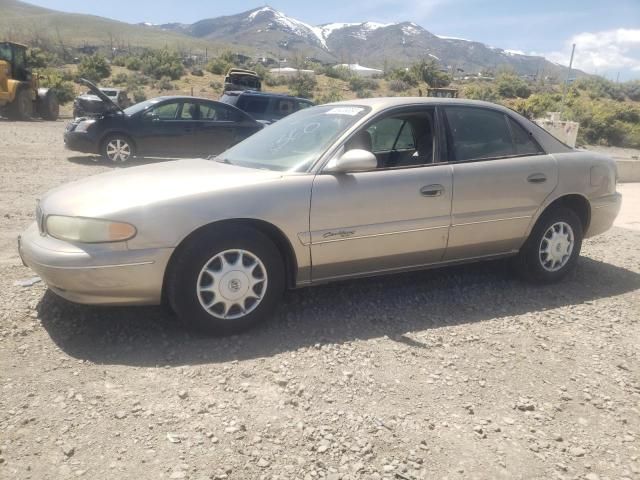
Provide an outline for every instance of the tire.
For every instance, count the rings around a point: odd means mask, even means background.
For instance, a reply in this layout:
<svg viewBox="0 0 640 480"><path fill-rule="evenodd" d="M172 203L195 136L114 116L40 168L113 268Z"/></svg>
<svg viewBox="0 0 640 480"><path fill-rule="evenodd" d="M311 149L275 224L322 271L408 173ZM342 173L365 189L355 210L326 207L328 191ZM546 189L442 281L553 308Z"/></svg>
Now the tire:
<svg viewBox="0 0 640 480"><path fill-rule="evenodd" d="M285 272L283 259L277 247L266 235L255 229L243 226L224 227L221 231L208 229L198 234L176 253L178 257L172 263L167 288L167 295L172 308L182 323L188 327L207 334L224 335L241 332L268 319L277 306L285 287ZM251 278L255 284L251 287ZM223 257L227 266L222 262Z"/></svg>
<svg viewBox="0 0 640 480"><path fill-rule="evenodd" d="M31 119L33 112L33 101L31 97L31 92L25 88L21 88L16 94L14 101L10 104L7 112L10 119L25 121Z"/></svg>
<svg viewBox="0 0 640 480"><path fill-rule="evenodd" d="M50 121L56 121L59 116L59 106L58 101L53 91L49 90L43 97L39 98L38 105L38 112L42 119Z"/></svg>
<svg viewBox="0 0 640 480"><path fill-rule="evenodd" d="M101 145L101 155L110 162L117 164L127 163L133 159L135 155L135 146L129 137L121 134L116 134L114 135L110 135L104 139Z"/></svg>
<svg viewBox="0 0 640 480"><path fill-rule="evenodd" d="M574 269L580 253L583 237L583 229L581 221L574 211L565 207L557 207L543 213L534 227L529 237L515 259L513 264L520 277L533 283L545 284L559 281Z"/></svg>

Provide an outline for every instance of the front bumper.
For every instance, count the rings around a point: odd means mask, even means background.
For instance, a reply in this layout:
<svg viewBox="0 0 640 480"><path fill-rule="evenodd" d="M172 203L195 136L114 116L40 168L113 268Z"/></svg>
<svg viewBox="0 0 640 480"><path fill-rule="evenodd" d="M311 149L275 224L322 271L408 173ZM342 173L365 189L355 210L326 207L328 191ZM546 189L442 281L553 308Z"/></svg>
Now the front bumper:
<svg viewBox="0 0 640 480"><path fill-rule="evenodd" d="M609 230L612 226L621 208L622 199L622 195L616 192L615 194L609 195L592 200L591 201L591 217L589 227L585 234L585 238L594 236Z"/></svg>
<svg viewBox="0 0 640 480"><path fill-rule="evenodd" d="M67 149L84 153L98 154L98 147L94 141L84 132L67 131L64 135L64 143Z"/></svg>
<svg viewBox="0 0 640 480"><path fill-rule="evenodd" d="M126 243L79 245L66 242L47 236L41 235L35 222L18 239L19 254L25 264L40 276L52 291L64 298L73 302L86 304L119 305L156 305L161 303L162 288L165 270L173 250L172 248L162 248L138 250L128 250Z"/></svg>

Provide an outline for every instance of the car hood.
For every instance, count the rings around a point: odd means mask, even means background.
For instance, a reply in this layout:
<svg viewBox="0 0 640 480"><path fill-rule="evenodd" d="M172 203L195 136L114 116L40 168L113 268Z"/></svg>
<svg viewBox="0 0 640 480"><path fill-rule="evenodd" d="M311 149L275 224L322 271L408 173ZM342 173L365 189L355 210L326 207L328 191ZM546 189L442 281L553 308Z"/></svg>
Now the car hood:
<svg viewBox="0 0 640 480"><path fill-rule="evenodd" d="M53 214L99 218L109 218L110 215L154 205L166 204L179 199L219 193L226 190L248 189L253 185L276 180L283 177L281 172L254 169L225 164L213 160L194 159L165 162L116 170L112 172L97 175L64 185L48 192L41 200L41 208L46 215Z"/></svg>
<svg viewBox="0 0 640 480"><path fill-rule="evenodd" d="M99 89L96 85L89 81L83 78L79 79L79 81L82 84L88 87L93 94L100 99L105 103L110 106L117 110L122 110L121 107L116 104L112 99Z"/></svg>

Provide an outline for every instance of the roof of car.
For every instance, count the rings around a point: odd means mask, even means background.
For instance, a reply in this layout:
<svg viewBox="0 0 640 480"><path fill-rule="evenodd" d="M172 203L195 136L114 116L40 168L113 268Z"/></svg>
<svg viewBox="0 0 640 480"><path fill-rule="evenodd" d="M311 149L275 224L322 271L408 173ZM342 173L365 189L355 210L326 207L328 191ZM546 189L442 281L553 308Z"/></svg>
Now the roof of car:
<svg viewBox="0 0 640 480"><path fill-rule="evenodd" d="M489 102L476 100L447 98L433 97L380 97L378 98L356 99L330 103L329 105L367 106L371 108L375 111L383 110L388 108L404 106L436 104L441 105L461 105L489 107L509 112L509 109L500 105Z"/></svg>
<svg viewBox="0 0 640 480"><path fill-rule="evenodd" d="M238 96L243 95L268 96L286 98L307 101L313 103L311 100L305 98L292 96L287 94L275 92L267 92L251 90L229 90L223 93L225 94L236 95Z"/></svg>

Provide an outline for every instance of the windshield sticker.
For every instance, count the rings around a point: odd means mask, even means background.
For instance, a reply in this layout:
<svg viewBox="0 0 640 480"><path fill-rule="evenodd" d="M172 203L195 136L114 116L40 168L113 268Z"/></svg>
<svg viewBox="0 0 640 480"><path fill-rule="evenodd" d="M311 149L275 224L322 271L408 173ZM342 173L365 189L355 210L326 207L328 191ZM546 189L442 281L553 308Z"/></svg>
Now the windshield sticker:
<svg viewBox="0 0 640 480"><path fill-rule="evenodd" d="M354 116L358 114L363 111L363 108L357 107L335 107L325 113L328 115L345 115Z"/></svg>

